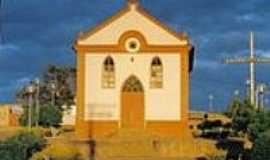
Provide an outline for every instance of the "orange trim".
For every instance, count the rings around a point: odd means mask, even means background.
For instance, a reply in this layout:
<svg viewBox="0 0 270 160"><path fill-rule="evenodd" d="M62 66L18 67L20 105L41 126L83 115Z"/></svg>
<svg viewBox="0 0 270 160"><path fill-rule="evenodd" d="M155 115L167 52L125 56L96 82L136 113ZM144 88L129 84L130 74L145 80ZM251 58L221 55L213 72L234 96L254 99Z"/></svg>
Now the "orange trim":
<svg viewBox="0 0 270 160"><path fill-rule="evenodd" d="M118 42L119 45L118 46L120 50L122 50L126 51L125 45L126 41L130 38L135 38L139 40L140 44L140 48L139 53L143 47L143 49L146 48L147 48L148 44L147 45L147 41L144 35L139 32L134 30L130 30L132 31L128 31L121 35Z"/></svg>
<svg viewBox="0 0 270 160"><path fill-rule="evenodd" d="M118 41L118 44L114 45L85 45L75 44L74 48L76 49L78 53L87 53L85 54L92 53L100 53L104 54L104 52L116 53L117 54L123 54L120 52L127 52L126 48L125 47L125 43L128 38L133 38L131 37L137 38L140 42L140 49L138 52L150 53L155 52L164 53L172 52L185 53L189 53L189 51L192 47L193 46L189 44L187 45L148 45L146 38L141 33L137 31L131 30L132 31L128 31L121 35Z"/></svg>
<svg viewBox="0 0 270 160"><path fill-rule="evenodd" d="M98 25L89 31L85 33L80 33L79 38L79 40L84 40L111 24L113 22L121 17L131 10L131 5L135 5L138 12L144 16L149 20L158 26L163 29L176 38L182 41L183 40L188 40L188 36L184 33L178 33L173 30L162 23L154 17L151 15L139 5L139 2L136 2L136 4L132 3L127 3L127 4L124 8L120 10L114 15L108 18L102 23L99 25Z"/></svg>
<svg viewBox="0 0 270 160"><path fill-rule="evenodd" d="M180 81L181 81L181 93L180 97L181 101L181 120L184 121L188 121L189 103L189 55L187 54L183 54L180 59L181 65L180 63L181 73L181 77L182 77Z"/></svg>
<svg viewBox="0 0 270 160"><path fill-rule="evenodd" d="M77 87L78 85L77 92L77 97L76 95L77 100L76 103L77 101L76 120L76 126L75 124L76 131L76 135L79 137L83 135L84 135L85 130L88 130L88 126L84 125L84 118L85 114L84 110L85 104L84 106L85 94L85 55L81 54L78 54L77 57Z"/></svg>
<svg viewBox="0 0 270 160"><path fill-rule="evenodd" d="M108 52L116 54L123 54L123 52L127 52L126 50L121 47L123 46L113 45L97 45L93 46L87 45L82 45L78 46L79 45L75 46L76 49L79 53L90 54L94 52L95 53L99 53L104 54L104 52ZM157 52L162 53L175 52L180 53L178 52L184 53L192 47L190 46L170 46L156 45L153 45L149 46L144 47L146 48L141 48L139 52L150 53Z"/></svg>
<svg viewBox="0 0 270 160"><path fill-rule="evenodd" d="M150 121L152 122L147 122L147 131L148 131L156 135L164 137L170 137L185 138L192 137L191 132L189 132L188 123L186 122L180 121L176 122L172 121L160 121L154 122L156 121Z"/></svg>

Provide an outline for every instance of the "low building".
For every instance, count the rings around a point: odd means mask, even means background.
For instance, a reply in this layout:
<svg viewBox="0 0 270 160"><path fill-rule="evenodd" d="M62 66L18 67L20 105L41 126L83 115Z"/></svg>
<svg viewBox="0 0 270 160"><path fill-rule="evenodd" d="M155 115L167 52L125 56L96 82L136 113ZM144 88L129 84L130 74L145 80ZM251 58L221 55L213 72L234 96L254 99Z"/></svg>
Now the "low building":
<svg viewBox="0 0 270 160"><path fill-rule="evenodd" d="M19 126L19 118L23 111L21 107L17 105L13 104L0 104L0 126L3 127L10 127Z"/></svg>
<svg viewBox="0 0 270 160"><path fill-rule="evenodd" d="M76 108L76 106L74 105L68 107L64 105L64 106L61 107L64 109L62 121L62 125L66 125L70 126L71 124L71 126L75 125Z"/></svg>

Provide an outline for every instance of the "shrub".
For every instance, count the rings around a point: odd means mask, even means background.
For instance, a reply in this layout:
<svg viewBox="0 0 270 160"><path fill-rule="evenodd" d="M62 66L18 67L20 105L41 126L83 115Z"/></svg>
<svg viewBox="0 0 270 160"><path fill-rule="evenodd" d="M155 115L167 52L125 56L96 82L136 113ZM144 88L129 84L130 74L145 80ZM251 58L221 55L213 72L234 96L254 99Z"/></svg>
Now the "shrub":
<svg viewBox="0 0 270 160"><path fill-rule="evenodd" d="M58 107L50 105L45 106L41 107L40 112L39 122L41 126L47 127L54 126L58 126L62 121L62 112Z"/></svg>
<svg viewBox="0 0 270 160"><path fill-rule="evenodd" d="M40 126L44 127L59 126L62 121L62 118L63 114L59 107L54 106L50 105L45 105L47 106L42 106L40 107L39 118L39 122L38 122ZM21 116L20 121L21 125L25 126L28 125L28 108L25 108L24 114ZM35 112L32 112L32 126L36 120Z"/></svg>
<svg viewBox="0 0 270 160"><path fill-rule="evenodd" d="M255 140L252 150L251 149L250 159L255 160L269 160L270 158L270 130L266 131L268 132L263 133Z"/></svg>
<svg viewBox="0 0 270 160"><path fill-rule="evenodd" d="M0 147L1 145L0 151L0 155L1 159L10 160L26 160L32 156L35 153L41 150L45 147L46 141L40 135L28 132L21 132L5 140L0 142Z"/></svg>
<svg viewBox="0 0 270 160"><path fill-rule="evenodd" d="M266 111L266 112L257 113L254 117L252 121L249 125L248 128L248 132L251 139L253 142L256 138L260 137L258 136L260 135L266 131L270 128L270 111Z"/></svg>

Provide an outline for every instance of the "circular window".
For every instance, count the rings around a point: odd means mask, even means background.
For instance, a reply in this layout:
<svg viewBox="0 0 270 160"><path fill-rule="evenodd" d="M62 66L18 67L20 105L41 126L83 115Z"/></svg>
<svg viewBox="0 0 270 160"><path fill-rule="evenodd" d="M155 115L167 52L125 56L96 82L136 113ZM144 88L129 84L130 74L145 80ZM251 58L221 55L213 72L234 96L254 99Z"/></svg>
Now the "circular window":
<svg viewBox="0 0 270 160"><path fill-rule="evenodd" d="M140 43L138 39L134 38L130 38L126 41L125 46L127 51L130 52L134 52L132 53L137 52L138 52L140 48Z"/></svg>

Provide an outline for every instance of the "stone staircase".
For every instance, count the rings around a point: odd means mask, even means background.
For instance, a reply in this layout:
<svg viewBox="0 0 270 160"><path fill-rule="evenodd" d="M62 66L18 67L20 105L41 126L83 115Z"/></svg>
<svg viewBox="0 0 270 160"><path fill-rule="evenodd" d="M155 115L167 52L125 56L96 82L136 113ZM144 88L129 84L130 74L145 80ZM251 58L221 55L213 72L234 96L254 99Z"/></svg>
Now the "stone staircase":
<svg viewBox="0 0 270 160"><path fill-rule="evenodd" d="M155 141L157 137L148 133L145 131L141 131L129 129L123 129L108 137L98 140L97 138L96 143L96 148L95 152L97 157L103 157L101 158L110 157L150 157L157 154L157 152L153 146L153 144Z"/></svg>
<svg viewBox="0 0 270 160"><path fill-rule="evenodd" d="M95 143L95 154L96 160L193 160L197 157L203 156L203 149L208 149L200 147L198 142L193 139L188 139L166 138L162 138L147 132L148 131L141 131L129 129L123 129L105 138L101 139L97 139Z"/></svg>
<svg viewBox="0 0 270 160"><path fill-rule="evenodd" d="M167 157L113 157L113 158L111 157L109 158L102 158L97 160L194 160L194 158L182 157L177 157L173 158Z"/></svg>

